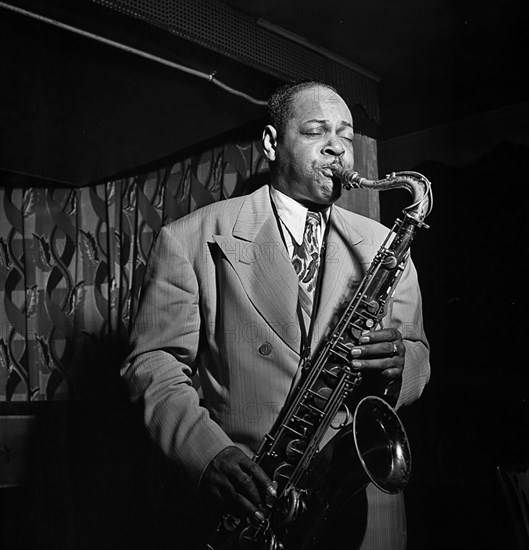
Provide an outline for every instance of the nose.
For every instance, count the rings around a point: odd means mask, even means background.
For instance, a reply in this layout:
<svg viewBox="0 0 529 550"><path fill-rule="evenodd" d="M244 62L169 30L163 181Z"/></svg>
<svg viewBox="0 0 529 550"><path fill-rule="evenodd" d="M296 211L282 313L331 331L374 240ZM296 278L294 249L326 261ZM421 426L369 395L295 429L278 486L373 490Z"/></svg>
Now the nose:
<svg viewBox="0 0 529 550"><path fill-rule="evenodd" d="M338 157L344 154L345 150L344 146L340 140L337 135L331 135L322 150L323 154L330 155Z"/></svg>

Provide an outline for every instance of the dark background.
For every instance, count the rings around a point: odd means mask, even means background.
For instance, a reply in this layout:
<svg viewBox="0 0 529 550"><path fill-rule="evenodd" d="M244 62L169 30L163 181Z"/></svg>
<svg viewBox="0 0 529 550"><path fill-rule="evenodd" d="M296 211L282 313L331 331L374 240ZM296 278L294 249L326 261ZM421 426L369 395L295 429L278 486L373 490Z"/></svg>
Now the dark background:
<svg viewBox="0 0 529 550"><path fill-rule="evenodd" d="M2 8L0 24L0 71L4 85L0 87L0 169L12 176L5 181L24 186L24 178L40 178L56 185L87 185L164 158L248 123L262 124L263 109L215 88L205 81L9 9ZM455 0L288 0L227 0L221 3L241 12L256 22L263 20L341 58L378 79L380 115L376 121L376 137L380 144L395 138L527 102L529 95L529 82L525 76L526 56L526 34L529 18L524 0L485 1ZM256 69L181 40L170 33L89 0L77 0L75 7L67 0L10 0L7 4L183 64L209 74L214 70L220 80L263 101L279 82ZM270 33L271 44L277 39Z"/></svg>
<svg viewBox="0 0 529 550"><path fill-rule="evenodd" d="M516 548L507 507L500 489L496 467L508 468L527 463L529 456L529 381L526 356L527 327L525 313L529 304L524 288L529 255L523 236L528 234L527 210L528 198L527 185L516 186L515 205L510 193L496 192L494 175L497 165L508 166L508 173L498 181L525 181L529 160L529 149L525 146L503 143L465 168L455 168L436 162L425 162L415 167L434 181L434 209L428 220L430 228L419 233L412 248L412 256L418 268L423 293L425 326L431 346L432 377L421 399L400 413L412 442L414 472L406 496L409 523L410 549L473 548ZM398 203L406 204L404 198L391 191L382 199L382 218L389 223L398 215Z"/></svg>

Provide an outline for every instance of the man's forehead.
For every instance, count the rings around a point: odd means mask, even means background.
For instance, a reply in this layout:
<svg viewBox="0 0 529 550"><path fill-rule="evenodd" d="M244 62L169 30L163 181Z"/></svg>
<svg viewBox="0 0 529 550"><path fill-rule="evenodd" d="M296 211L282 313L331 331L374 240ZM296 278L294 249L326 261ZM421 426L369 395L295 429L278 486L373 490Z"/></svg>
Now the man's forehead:
<svg viewBox="0 0 529 550"><path fill-rule="evenodd" d="M297 92L297 96L304 99L318 103L334 103L334 104L343 102L343 99L333 90L325 86L321 85L315 85L310 87L303 89Z"/></svg>
<svg viewBox="0 0 529 550"><path fill-rule="evenodd" d="M313 115L317 118L319 113L321 115L327 111L332 110L339 110L348 115L345 120L351 120L350 111L343 99L335 92L331 89L324 86L312 86L312 87L301 90L294 96L292 104L293 108L292 116L297 117L304 117Z"/></svg>

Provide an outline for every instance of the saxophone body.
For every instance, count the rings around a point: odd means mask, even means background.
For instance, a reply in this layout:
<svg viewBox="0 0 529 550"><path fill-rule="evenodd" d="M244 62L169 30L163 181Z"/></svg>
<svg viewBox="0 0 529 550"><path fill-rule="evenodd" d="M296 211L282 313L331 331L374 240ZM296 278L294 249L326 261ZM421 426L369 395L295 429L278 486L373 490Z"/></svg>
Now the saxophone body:
<svg viewBox="0 0 529 550"><path fill-rule="evenodd" d="M369 395L372 389L360 373L351 369L351 349L358 344L362 331L375 329L385 315L392 295L409 258L410 246L417 229L425 226L424 221L432 207L431 184L424 176L415 172L392 173L381 180L369 180L352 171L335 170L345 189L364 188L381 190L405 187L413 196L412 204L404 209L402 219L398 219L379 250L353 296L348 298L333 328L316 354L304 363L302 376L271 431L264 438L253 460L278 484L277 497L266 502L265 521L227 515L222 518L208 545L208 550L307 550L319 548L335 515L370 482L386 493L398 493L408 484L411 468L411 454L405 429L394 411L394 388L387 387L377 395ZM328 429L336 429L336 435L321 449L323 439ZM345 412L345 420L339 427L332 424L339 410ZM354 519L349 517L345 520L350 524Z"/></svg>

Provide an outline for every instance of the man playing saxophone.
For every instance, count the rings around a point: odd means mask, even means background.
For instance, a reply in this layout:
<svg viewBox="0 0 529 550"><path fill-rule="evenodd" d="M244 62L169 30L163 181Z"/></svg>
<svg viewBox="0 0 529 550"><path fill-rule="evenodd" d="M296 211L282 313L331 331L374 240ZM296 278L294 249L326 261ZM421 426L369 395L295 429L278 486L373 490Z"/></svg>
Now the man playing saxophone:
<svg viewBox="0 0 529 550"><path fill-rule="evenodd" d="M270 184L249 195L211 204L163 228L152 250L143 285L140 306L131 337L131 351L121 371L134 400L143 401L145 422L150 434L187 483L190 498L200 507L214 503L221 510L261 521L264 503L275 495L275 481L251 458L273 425L299 377L304 363L321 344L352 281L359 281L389 231L378 223L334 205L343 189L334 169L354 169L352 113L333 87L318 82L303 82L281 88L269 99L269 123L263 131L263 148L270 165ZM350 366L356 372L368 372L398 387L396 407L404 406L419 398L429 378L428 346L423 328L420 293L415 268L409 259L381 327L363 333L350 354ZM370 514L361 548L381 550L405 548L405 520L402 499L368 488ZM192 376L199 375L201 398L193 386ZM393 518L391 526L376 516Z"/></svg>

